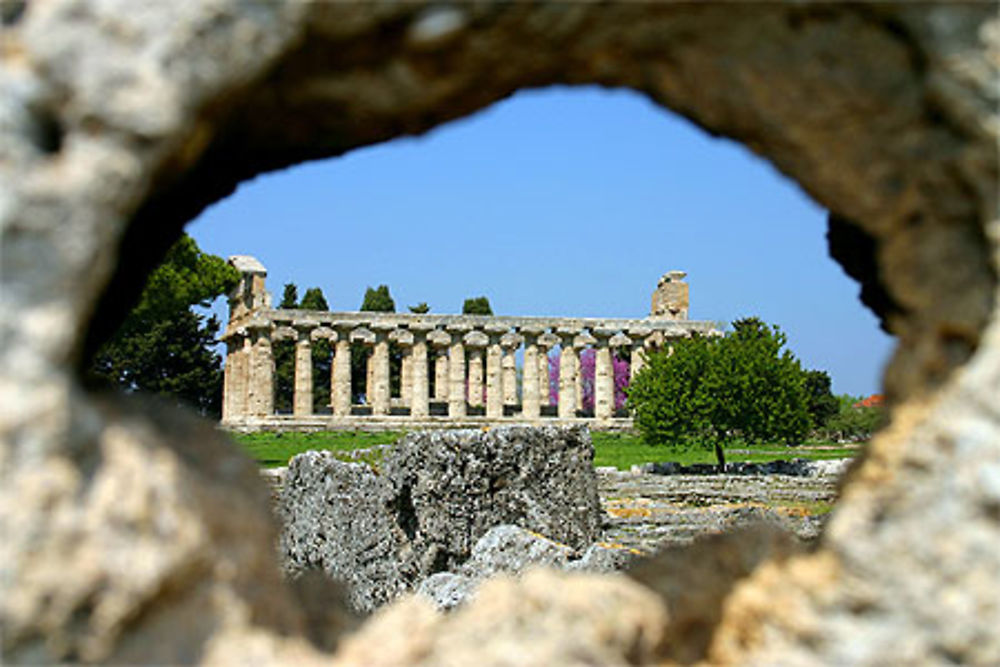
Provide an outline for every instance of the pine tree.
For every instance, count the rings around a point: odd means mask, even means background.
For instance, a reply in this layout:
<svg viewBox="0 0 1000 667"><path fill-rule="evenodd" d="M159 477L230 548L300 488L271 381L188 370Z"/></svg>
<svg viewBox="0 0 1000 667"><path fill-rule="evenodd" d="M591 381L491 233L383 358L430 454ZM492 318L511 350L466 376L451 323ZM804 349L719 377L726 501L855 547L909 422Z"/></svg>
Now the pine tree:
<svg viewBox="0 0 1000 667"><path fill-rule="evenodd" d="M488 298L483 296L466 299L463 304L462 314L473 315L494 315Z"/></svg>
<svg viewBox="0 0 1000 667"><path fill-rule="evenodd" d="M220 257L203 253L189 236L184 235L168 252L162 264L150 276L138 303L113 337L98 350L89 364L89 373L92 377L118 387L127 392L145 392L159 395L189 406L206 416L219 416L221 411L222 378L221 357L215 350L220 323L214 316L207 317L194 311L193 306L208 307L215 298L230 291L239 280L239 273Z"/></svg>

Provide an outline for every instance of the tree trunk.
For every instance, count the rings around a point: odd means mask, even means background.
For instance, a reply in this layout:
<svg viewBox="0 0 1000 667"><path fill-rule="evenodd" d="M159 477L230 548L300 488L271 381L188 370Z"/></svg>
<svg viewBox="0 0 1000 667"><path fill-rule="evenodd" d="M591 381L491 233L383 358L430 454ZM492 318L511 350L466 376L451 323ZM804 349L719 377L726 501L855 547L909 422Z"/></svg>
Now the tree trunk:
<svg viewBox="0 0 1000 667"><path fill-rule="evenodd" d="M717 459L718 464L717 471L721 474L725 473L726 465L724 451L720 443L716 442L714 445L714 449Z"/></svg>

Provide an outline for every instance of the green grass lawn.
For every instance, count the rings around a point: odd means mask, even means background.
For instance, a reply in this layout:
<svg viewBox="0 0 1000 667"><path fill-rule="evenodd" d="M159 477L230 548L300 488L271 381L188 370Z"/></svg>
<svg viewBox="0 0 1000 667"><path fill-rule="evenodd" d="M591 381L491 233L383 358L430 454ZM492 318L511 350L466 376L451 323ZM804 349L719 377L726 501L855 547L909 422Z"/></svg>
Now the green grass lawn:
<svg viewBox="0 0 1000 667"><path fill-rule="evenodd" d="M230 434L262 467L283 467L294 456L307 450L328 450L338 454L396 442L403 434L396 432L367 433L359 432L274 433ZM687 465L694 463L715 463L714 453L706 449L677 449L665 446L653 446L643 443L637 434L592 432L596 466L612 466L625 470L638 463L672 461ZM855 447L832 446L828 443L808 443L799 447L786 447L770 445L751 448L737 447L727 453L727 461L737 462L748 461L761 462L779 459L803 458L816 459L841 458L855 456L859 450ZM337 456L346 460L365 460L376 464L381 457L379 452L359 459Z"/></svg>
<svg viewBox="0 0 1000 667"><path fill-rule="evenodd" d="M303 452L311 450L327 450L340 454L359 449L393 443L403 435L397 432L387 432L371 433L359 432L323 432L307 433L285 432L240 434L232 432L231 437L240 445L263 467L271 468L285 466L292 457ZM346 460L358 460L344 457L337 456Z"/></svg>
<svg viewBox="0 0 1000 667"><path fill-rule="evenodd" d="M716 464L715 454L711 449L693 448L675 448L664 445L647 445L637 434L592 432L592 438L595 450L595 466L612 466L626 471L633 465L651 462L675 462L685 465L696 463ZM753 447L739 446L726 451L726 462L763 462L781 459L803 458L808 459L825 459L854 457L860 450L856 447L830 446L830 443L808 443L798 447L786 447L778 445L769 445ZM821 445L821 449L814 446Z"/></svg>

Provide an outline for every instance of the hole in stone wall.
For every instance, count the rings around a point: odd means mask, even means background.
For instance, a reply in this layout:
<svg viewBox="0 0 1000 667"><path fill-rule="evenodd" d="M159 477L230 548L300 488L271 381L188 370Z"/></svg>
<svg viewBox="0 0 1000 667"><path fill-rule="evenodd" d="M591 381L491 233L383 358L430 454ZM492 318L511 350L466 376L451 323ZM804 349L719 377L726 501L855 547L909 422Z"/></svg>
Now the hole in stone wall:
<svg viewBox="0 0 1000 667"><path fill-rule="evenodd" d="M657 279L671 268L687 270L692 292L690 318L725 323L751 314L781 326L804 366L831 372L836 393L864 396L878 392L881 367L891 344L856 298L857 289L829 257L824 236L827 215L790 182L736 144L712 139L634 93L561 88L521 93L466 120L447 125L419 140L401 140L360 150L341 158L302 165L243 184L236 194L207 210L187 228L205 251L224 256L242 254L257 256L269 270L268 283L275 304L285 283L296 283L300 293L320 286L332 311L357 311L366 288L388 283L398 312L425 301L433 313L459 313L464 299L485 293L497 315L645 318ZM549 404L540 406L542 418L559 418L559 344L554 344L540 379L549 386ZM428 348L429 416L448 416L450 395L433 370L436 355L446 348ZM372 415L371 380L353 371L352 416ZM576 387L572 416L594 416L593 376ZM295 367L296 332L289 329L272 349L278 367ZM312 377L314 391L330 384L329 350L319 354L313 340ZM295 413L294 385L276 381L274 409L281 416ZM396 416L401 392L398 366L391 373L389 416ZM313 394L313 415L330 415L332 392ZM593 362L594 345L581 342L581 367ZM505 400L502 414L514 417L521 408ZM485 406L469 405L469 416L484 415ZM371 353L354 345L360 361Z"/></svg>
<svg viewBox="0 0 1000 667"><path fill-rule="evenodd" d="M265 263L273 304L286 283L296 283L299 292L320 287L332 311L357 311L367 288L388 285L398 313L425 302L433 313L460 313L464 299L487 294L497 315L644 318L650 313L650 295L663 273L676 268L688 271L691 290L690 319L727 323L751 315L780 326L805 368L830 372L834 393L862 398L879 392L881 368L893 342L862 303L845 272L869 285L861 300L883 315L894 306L872 280L872 241L838 218L828 228L828 215L785 178L737 144L711 138L632 92L556 88L521 93L465 120L446 125L423 138L399 140L256 179L194 221L188 229L204 250L221 255L250 254ZM537 373L547 398L538 409L542 420L596 417L596 346L593 340L573 339L581 376L573 389L573 409L559 409L562 343L554 335ZM390 343L389 408L381 414L373 402L373 330L351 333L351 417L408 416L399 345ZM466 346L465 416L481 419L487 415L486 348ZM427 345L428 416L448 418L453 397L447 372L434 372L439 357L447 358L449 347ZM294 344L285 341L274 347L276 366L286 372L276 386L275 409L280 416L294 413ZM829 497L812 507L775 505L767 511L790 511L796 532L814 537L835 495L832 485ZM332 417L329 348L317 355L314 340L313 389L327 385L323 400L314 397L313 416ZM630 379L630 348L620 347L613 354L614 417L629 417L623 389ZM520 417L524 406L524 353L517 351L514 399L504 397L503 416ZM738 507L753 484L739 485L733 495L715 499L740 522L754 513ZM801 451L778 445L726 453L731 463L764 449L773 458L795 458ZM656 461L673 461L686 453L663 448ZM649 509L622 506L622 519ZM717 472L715 464L695 464L697 472ZM707 511L696 502L691 514ZM845 268L828 256L834 250Z"/></svg>
<svg viewBox="0 0 1000 667"><path fill-rule="evenodd" d="M877 322L857 301L857 288L827 254L826 214L789 181L737 144L711 138L632 92L552 88L525 92L419 139L403 139L353 152L345 157L298 166L242 185L237 194L208 209L187 228L204 250L221 255L252 254L269 268L268 284L275 297L286 282L322 288L333 311L357 310L367 287L388 283L399 312L426 300L434 313L458 313L465 297L488 294L495 313L507 315L645 317L656 278L669 268L688 270L692 291L691 318L725 322L751 314L781 325L804 366L830 371L836 393L875 394L892 339L876 330ZM882 294L861 296L874 307L884 306ZM364 382L355 377L354 397L364 394ZM390 395L399 399L398 373ZM435 376L429 378L433 398Z"/></svg>
<svg viewBox="0 0 1000 667"><path fill-rule="evenodd" d="M525 132L525 126L515 122L508 139L492 149L470 151L471 159L461 162L451 188L429 187L441 185L433 180L441 171L423 168L416 162L407 163L394 156L393 164L403 162L402 179L391 179L386 168L379 169L368 190L348 180L363 169L357 161L379 150L369 149L329 164L342 170L333 177L328 173L316 178L308 190L330 195L317 217L313 199L276 199L281 204L264 223L270 227L278 226L291 240L286 253L292 258L283 261L279 243L253 247L254 217L265 210L252 205L242 221L237 248L214 246L200 238L205 249L223 254L245 252L257 255L272 269L272 290L281 283L273 279L284 271L283 276L305 287L315 282L328 288L331 298L354 308L362 292L351 288L344 275L364 275L359 286L387 280L401 291L395 292L400 307L419 299L438 298L433 289L443 285L457 288L453 296L443 300L452 305L432 304L440 310L455 310L461 298L482 292L475 281L490 275L490 269L502 270L484 282L494 297L494 310L530 314L533 307L528 299L534 299L540 314L561 314L560 309L568 315L614 313L619 306L630 314L644 315L651 280L669 267L688 269L694 286L692 316L725 320L747 314L760 314L765 320L783 323L795 350L809 365L833 370L828 357L814 356L805 346L807 325L822 329L823 335L814 338L820 351L838 350L858 361L862 347L852 343L843 326L847 319L832 316L826 311L836 301L836 291L820 280L812 281L808 263L818 264L816 252L825 257L824 249L813 249L797 235L811 225L779 205L757 209L749 205L760 191L753 176L733 177L724 168L705 168L695 153L681 151L682 142L654 140L655 133L642 129L643 147L651 149L654 158L676 154L686 158L673 168L663 168L656 162L609 154L595 178L589 181L574 180L567 173L579 163L573 149L585 146L589 151L605 144L624 145L630 142L614 141L620 128L639 123L633 117L622 123L597 120L590 114L583 130L577 132L573 141L542 150L540 154L529 151L547 145L542 139L561 136L560 130L573 127L572 115L558 113L546 115L556 121L538 135ZM858 206L849 212L864 219L872 232L882 234L879 224L892 224L893 212L877 210L911 203L897 200L900 196L888 187L869 187L864 151L846 151L849 155L841 155L837 140L843 141L845 147L875 146L883 155L873 156L872 173L887 171L900 181L898 189L927 186L927 199L918 196L912 205L918 208L937 198L939 184L933 177L953 165L969 165L970 172L982 168L975 164L976 154L966 150L963 141L941 141L942 153L955 148L955 157L928 169L927 178L914 177L911 183L904 160L922 155L934 142L920 135L926 130L917 122L878 123L874 116L896 116L897 109L921 108L938 72L947 73L936 61L935 70L912 77L893 49L883 48L885 39L861 42L864 48L842 50L845 53L872 54L871 56L843 59L836 58L845 40L835 31L822 34L823 40L804 33L798 41L809 45L818 41L835 45L825 52L821 50L817 55L784 43L782 32L748 31L746 42L728 38L727 22L745 24L731 18L731 7L717 14L707 14L705 23L676 20L677 30L665 31L661 40L654 24L647 33L645 20L634 23L638 29L636 47L619 49L614 43L627 35L628 26L614 26L610 39L589 34L598 30L585 26L579 30L584 39L578 41L595 45L563 53L556 42L550 69L519 73L516 53L535 49L503 49L506 39L492 53L505 67L491 68L480 64L480 72L473 71L475 85L481 85L487 91L478 97L474 94L463 99L420 98L421 91L413 91L419 114L426 114L426 123L414 121L414 114L400 119L396 125L391 110L382 118L383 127L366 134L360 127L369 119L356 109L353 118L340 110L347 96L377 103L387 99L357 85L359 78L366 84L390 74L389 96L408 97L399 74L405 70L397 67L397 58L392 52L388 60L376 61L367 53L382 50L380 40L368 38L356 49L350 48L350 42L322 33L322 26L309 25L304 51L308 57L292 58L284 73L294 75L295 65L329 68L336 77L310 81L308 76L291 77L292 85L271 87L279 76L263 81L262 94L250 101L289 100L289 109L307 108L317 115L346 121L342 127L342 143L332 140L315 148L303 146L332 127L317 121L315 117L303 119L300 126L290 118L293 135L301 128L301 136L276 136L267 128L250 128L244 116L257 113L257 104L246 105L251 110L232 123L219 123L219 127L208 127L207 134L213 135L207 157L202 161L197 148L191 148L193 165L189 161L174 167L180 174L141 174L144 182L152 182L153 194L133 222L129 234L155 236L159 231L165 238L178 230L180 221L191 216L171 215L200 207L206 201L217 199L223 189L256 171L290 163L305 157L333 153L396 133L419 128L448 117L453 117L493 96L528 83L558 79L573 80L600 80L648 86L662 103L684 111L717 131L741 138L769 153L780 164L833 206L868 198L870 206ZM750 592L760 600L772 599L759 593L778 593L809 606L808 591L816 580L825 585L819 611L843 621L839 600L854 593L844 584L865 576L864 568L857 565L865 562L865 556L895 555L886 545L901 536L899 545L893 545L901 553L918 546L910 553L921 555L925 541L929 546L941 541L925 539L928 533L919 529L926 514L924 502L938 488L954 488L953 476L967 466L961 458L956 459L963 467L948 465L950 460L927 457L922 459L934 443L934 429L949 416L945 410L931 415L929 433L908 434L906 429L883 450L887 455L867 476L867 489L863 486L855 496L882 496L873 506L863 497L825 557L806 564L806 568L769 569L778 580ZM912 597L904 594L914 586L909 571L872 582L871 591L879 603L892 603L883 605L890 615L911 613L919 625L922 610L898 612ZM959 261L940 268L947 253L929 253L925 257L916 252L923 249L920 243L930 244L943 237L945 240L957 235L944 231L940 236L927 237L923 227L911 229L915 243L897 253L904 259L913 254L913 268L927 268L932 278L957 272ZM918 297L961 296L961 290L922 290L918 280L913 294L909 296L899 283L908 277L904 269L897 280L897 268L881 256L882 267L894 280L892 292L916 311L923 307ZM948 341L945 350L951 362L943 364L942 372L969 356L965 328L937 328L933 333ZM297 108L295 96L307 90L295 83L340 84L340 104L336 95L320 96L313 106L303 103ZM926 460L940 475L926 485L918 477L911 493L905 466L898 466L898 460ZM86 406L86 397L76 396L82 392L71 391L70 418L56 427L86 425L85 437L95 425L87 423L91 410L74 409ZM847 646L850 652L856 648L849 642L859 628L862 635L871 624L858 626L847 621L821 648L817 648L817 655L828 646ZM49 424L32 425L35 430L24 429L28 436L20 440L37 449L58 438ZM757 611L748 625L738 629L746 638L774 619L753 605L738 607L738 612ZM912 347L939 342L926 333L937 320L916 323L906 341ZM418 197L406 193L399 183L415 184L431 195L437 207L422 215ZM251 161L243 170L221 171L213 180L213 172L224 160L241 161L255 151L272 154ZM440 58L404 58L419 65L445 66L466 54L457 50ZM525 27L536 25L541 18L566 26L563 7L555 6L556 15L530 14L523 21ZM54 279L44 289L51 290L65 283L64 277L78 277L88 268L70 265L67 271L53 273ZM512 149L524 158L512 168L498 169L500 149ZM182 183L176 190L186 196L174 197L179 203L161 216L148 213L177 194L170 178L178 178ZM956 511L975 496L948 497L947 518L962 517ZM486 32L486 40L469 37L470 52L485 55L493 36ZM972 432L980 423L959 424L973 435L960 443L975 456L978 433ZM61 134L58 127L48 140L41 131L40 145L48 150L60 150ZM220 476L225 470L203 466L195 469L194 481ZM823 69L813 69L813 55L827 56L814 62L830 67L836 77L828 81L814 75ZM975 212L963 207L953 216L960 224L976 224ZM348 204L345 188L361 193L360 207L355 214ZM803 117L820 108L819 122L794 123L800 104ZM495 167L482 181L486 187L476 191L476 166ZM328 226L303 230L296 226L302 220L322 218ZM140 438L156 438L159 433L169 433L162 425L148 430L142 421ZM679 582L697 591L721 577L708 577L705 581L689 580ZM226 507L227 498L223 495L199 494L191 497L206 504L217 499ZM374 203L395 206L381 222L374 214ZM848 28L859 23L857 16L833 16L846 26L841 30L849 36ZM956 285L982 285L985 281L973 271L966 280L957 280ZM239 531L239 523L224 537L226 543L252 535ZM273 107L260 114L261 124L268 124L279 118ZM472 206L462 208L456 205L459 195L474 194ZM700 190L685 177L700 175L710 186ZM823 212L800 200L803 209L813 209L818 227L822 227ZM783 311L793 315L805 313L810 322L803 324L782 316ZM310 267L320 266L326 273L316 282L308 274ZM942 187L942 210L947 209L955 199ZM867 89L882 86L893 91L868 98ZM205 178L211 185L200 191L186 184ZM953 554L943 554L956 561L941 569L946 574L960 570ZM507 105L496 105L479 117L487 118L503 111ZM653 204L644 210L656 224L646 226L639 203ZM883 519L895 522L890 531L871 525ZM530 198L520 208L508 205L527 192ZM684 196L695 193L696 207L684 208ZM949 219L928 214L928 228ZM539 177L531 177L537 162L549 167ZM706 560L688 552L683 557L690 564ZM300 175L323 165L299 167L291 175ZM659 46L683 41L684 49L673 50ZM653 195L641 191L639 184L653 183ZM433 71L422 73L436 84L441 77ZM55 378L60 390L70 386L61 375ZM724 583L726 593L719 594L727 606L732 597L726 599L731 583ZM812 167L821 163L827 174L810 173ZM469 125L448 127L435 134L439 140L446 132ZM838 192L836 173L833 179L828 172L839 172L844 176ZM266 549L257 553L268 554L271 544L265 539L257 540ZM400 46L386 39L385 50L393 52ZM672 575L677 582L686 570L673 568ZM549 163L546 158L557 155L565 161L559 164ZM887 479L891 482L883 494L876 486ZM496 32L501 35L507 30L507 15ZM571 192L560 191L555 185L571 183ZM349 260L361 257L367 265L353 266ZM260 184L275 182L280 176L259 179ZM245 139L246 150L229 150ZM788 624L787 633L798 633L801 627ZM119 547L127 548L134 535L125 535L125 542ZM814 240L823 236L818 228L810 231ZM126 239L123 257L129 257L131 247ZM984 414L980 406L970 412L973 417ZM210 544L211 555L226 553ZM958 104L950 109L950 116L959 116ZM924 361L917 356L904 360L913 364ZM401 31L394 28L388 36L396 39ZM937 562L933 557L917 558L920 562ZM952 580L943 583L948 592L954 588ZM331 268L346 272L331 278ZM344 57L338 60L323 57L335 53ZM721 560L732 552L717 550ZM930 590L923 579L916 579L923 589ZM946 657L961 658L961 653L945 653ZM514 16L513 30L518 30L519 18ZM236 559L237 568L250 561ZM180 139L183 129L170 133ZM223 515L217 526L229 523ZM178 445L192 440L175 438ZM546 39L537 40L539 46L547 46ZM166 221L161 232L155 223ZM125 258L142 269L149 267ZM853 104L840 107L838 102L850 101ZM788 94L788 103L776 101ZM43 343L34 343L39 350L46 349ZM114 426L115 420L108 418L104 423ZM196 108L191 117L201 120ZM959 419L966 418L962 410L957 410ZM785 78L784 70L797 70ZM948 75L936 83L949 83ZM849 128L852 136L846 136L842 128ZM963 260L972 254L955 254ZM421 290L421 280L431 280ZM362 77L350 78L349 74L361 73ZM835 382L843 381L834 370ZM512 171L517 179L505 179ZM403 289L412 290L410 294L400 295ZM537 190L526 185L542 184ZM267 559L254 560L267 566ZM859 72L859 77L850 76L850 71ZM850 544L856 536L859 547ZM958 32L959 26L945 26ZM837 391L851 390L837 385ZM740 549L740 556L752 550ZM738 304L738 307L727 308L726 304ZM482 31L478 25L468 30ZM940 628L930 628L940 636ZM656 121L669 123L676 118ZM373 92L386 92L385 86ZM399 260L401 248L405 262ZM455 259L469 260L463 265ZM669 195L659 200L654 195ZM422 149L432 142L420 143ZM71 445L81 439L77 434ZM691 660L704 658L700 653ZM220 93L232 93L232 90L220 90ZM374 269L379 277L369 275ZM796 225L782 224L794 220ZM807 260L799 264L800 255ZM31 376L19 369L23 377ZM980 195L978 202L989 197ZM78 315L78 322L87 315ZM683 622L677 624L683 632ZM847 290L853 296L853 287Z"/></svg>

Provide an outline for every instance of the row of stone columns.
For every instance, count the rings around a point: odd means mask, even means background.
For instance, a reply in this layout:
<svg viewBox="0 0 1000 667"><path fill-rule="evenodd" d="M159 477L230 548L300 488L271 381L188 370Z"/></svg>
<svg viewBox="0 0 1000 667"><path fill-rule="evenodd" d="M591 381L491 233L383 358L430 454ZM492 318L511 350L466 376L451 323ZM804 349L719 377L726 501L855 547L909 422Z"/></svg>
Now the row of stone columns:
<svg viewBox="0 0 1000 667"><path fill-rule="evenodd" d="M430 399L447 403L449 417L466 417L468 407L484 407L487 418L503 418L505 407L518 405L515 352L523 345L524 353L521 400L521 418L539 419L543 407L549 405L549 349L560 346L558 418L573 418L582 406L582 377L580 372L579 349L595 347L595 419L611 419L614 409L613 348L628 346L631 353L631 372L633 376L643 364L643 338L634 340L612 330L581 331L563 327L552 332L524 327L518 335L501 329L480 331L461 324L447 329L341 328L328 329L326 335L333 343L333 361L331 365L331 409L337 417L351 414L351 343L362 343L372 349L368 359L366 400L375 415L388 415L391 408L390 375L390 342L398 343L405 350L401 370L401 399L415 419L428 416ZM271 326L248 327L239 335L229 337L225 375L224 421L243 416L268 416L274 413L274 369ZM295 373L293 411L295 416L307 416L313 413L312 341L316 331L316 324L280 328L283 337L295 339ZM429 396L429 372L434 371L435 396Z"/></svg>

